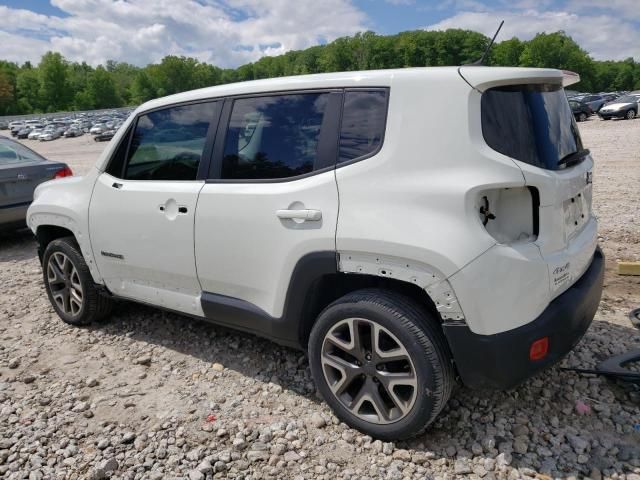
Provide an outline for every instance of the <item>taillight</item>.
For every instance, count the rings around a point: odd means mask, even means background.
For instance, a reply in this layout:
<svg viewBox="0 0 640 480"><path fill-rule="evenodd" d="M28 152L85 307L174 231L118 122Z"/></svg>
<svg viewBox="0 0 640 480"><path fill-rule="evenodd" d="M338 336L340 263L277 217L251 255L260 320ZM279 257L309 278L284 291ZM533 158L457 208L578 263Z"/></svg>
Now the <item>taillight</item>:
<svg viewBox="0 0 640 480"><path fill-rule="evenodd" d="M73 176L73 173L71 169L67 166L64 167L64 168L56 172L54 176L54 179L56 179Z"/></svg>
<svg viewBox="0 0 640 480"><path fill-rule="evenodd" d="M546 357L549 347L549 341L548 337L544 337L534 341L530 346L529 356L530 360L534 361L541 360Z"/></svg>
<svg viewBox="0 0 640 480"><path fill-rule="evenodd" d="M486 230L498 243L505 244L520 242L531 242L536 240L538 233L539 198L537 189L530 187L515 187L486 190L479 193L476 203L476 208L480 219Z"/></svg>

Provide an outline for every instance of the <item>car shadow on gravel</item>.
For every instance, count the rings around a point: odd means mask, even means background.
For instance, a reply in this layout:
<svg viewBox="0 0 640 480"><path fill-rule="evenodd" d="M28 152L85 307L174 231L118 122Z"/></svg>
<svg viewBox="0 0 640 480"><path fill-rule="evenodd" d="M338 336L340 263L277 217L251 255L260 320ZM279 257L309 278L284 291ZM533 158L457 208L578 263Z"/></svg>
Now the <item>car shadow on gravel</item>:
<svg viewBox="0 0 640 480"><path fill-rule="evenodd" d="M640 422L640 411L637 391L597 376L585 376L562 370L556 366L529 380L516 389L506 392L479 392L460 387L435 422L423 436L396 445L435 461L455 461L459 475L475 474L482 476L496 465L504 464L520 469L523 474L535 476L536 472L557 477L622 474L640 466L640 434L633 427ZM264 383L275 382L284 388L319 404L312 383L307 361L301 352L280 346L261 338L148 307L122 302L117 307L112 322L94 327L113 335L125 335L139 341L170 349L208 363L217 362L243 375ZM640 346L640 332L634 328L595 320L589 331L576 349L560 365L593 368L598 361ZM590 413L582 415L576 411L576 401L588 405ZM242 392L228 392L232 397Z"/></svg>
<svg viewBox="0 0 640 480"><path fill-rule="evenodd" d="M303 352L276 344L266 339L201 320L131 302L118 301L111 319L107 322L89 328L100 329L112 335L126 335L135 340L167 348L209 364L218 363L243 375L260 381L276 383L282 387L315 402L321 401L316 396L306 358Z"/></svg>
<svg viewBox="0 0 640 480"><path fill-rule="evenodd" d="M18 230L5 232L0 231L0 263L15 261L27 260L37 256L37 245L33 234L28 228Z"/></svg>

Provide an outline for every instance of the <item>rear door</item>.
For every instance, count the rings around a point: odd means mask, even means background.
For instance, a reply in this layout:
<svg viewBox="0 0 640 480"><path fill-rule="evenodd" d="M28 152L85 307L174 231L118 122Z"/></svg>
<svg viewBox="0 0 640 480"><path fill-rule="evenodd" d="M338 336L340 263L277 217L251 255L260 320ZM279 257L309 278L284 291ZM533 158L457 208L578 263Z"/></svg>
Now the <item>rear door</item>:
<svg viewBox="0 0 640 480"><path fill-rule="evenodd" d="M338 193L334 171L337 151L338 120L342 95L340 91L306 91L230 99L226 101L216 142L210 177L200 193L196 215L195 245L198 276L206 299L229 297L247 302L273 317L280 317L283 313L284 300L294 270L302 258L320 252L335 252L335 240L338 211Z"/></svg>
<svg viewBox="0 0 640 480"><path fill-rule="evenodd" d="M141 114L136 120L129 135L119 145L105 173L100 176L95 184L89 211L90 236L98 268L109 289L117 295L195 315L201 315L199 296L201 290L196 273L194 253L194 221L198 195L204 184L203 175L200 169L210 155L219 112L219 102L209 101L168 107Z"/></svg>

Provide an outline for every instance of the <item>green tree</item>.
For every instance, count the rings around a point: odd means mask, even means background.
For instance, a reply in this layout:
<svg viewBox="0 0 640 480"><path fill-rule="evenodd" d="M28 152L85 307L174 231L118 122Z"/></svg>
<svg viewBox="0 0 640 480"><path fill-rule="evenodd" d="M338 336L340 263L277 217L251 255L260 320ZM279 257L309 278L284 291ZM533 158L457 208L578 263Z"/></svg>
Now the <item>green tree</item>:
<svg viewBox="0 0 640 480"><path fill-rule="evenodd" d="M525 42L520 41L517 37L512 38L493 45L490 56L490 63L494 65L503 66L520 66L520 58L525 47Z"/></svg>
<svg viewBox="0 0 640 480"><path fill-rule="evenodd" d="M87 93L93 108L101 109L120 106L120 100L117 94L115 82L113 77L103 66L98 66L89 79L87 87Z"/></svg>
<svg viewBox="0 0 640 480"><path fill-rule="evenodd" d="M0 71L0 112L8 112L9 108L14 101L14 88L8 76L4 71Z"/></svg>
<svg viewBox="0 0 640 480"><path fill-rule="evenodd" d="M21 105L22 109L29 112L37 111L41 109L42 103L40 97L40 91L41 89L39 73L34 69L30 68L26 69L23 68L18 74L17 81L17 85L18 101Z"/></svg>
<svg viewBox="0 0 640 480"><path fill-rule="evenodd" d="M41 96L44 108L50 112L62 110L68 107L71 95L68 83L68 65L66 61L60 53L47 52L42 58L38 68L40 74Z"/></svg>
<svg viewBox="0 0 640 480"><path fill-rule="evenodd" d="M146 70L139 71L134 79L131 88L130 98L133 104L140 104L159 96Z"/></svg>
<svg viewBox="0 0 640 480"><path fill-rule="evenodd" d="M554 33L541 33L535 36L531 41L527 42L520 58L520 65L527 67L537 67L565 69L579 73L582 79L577 88L588 91L592 89L595 79L595 70L593 61L586 52L565 33L561 31Z"/></svg>

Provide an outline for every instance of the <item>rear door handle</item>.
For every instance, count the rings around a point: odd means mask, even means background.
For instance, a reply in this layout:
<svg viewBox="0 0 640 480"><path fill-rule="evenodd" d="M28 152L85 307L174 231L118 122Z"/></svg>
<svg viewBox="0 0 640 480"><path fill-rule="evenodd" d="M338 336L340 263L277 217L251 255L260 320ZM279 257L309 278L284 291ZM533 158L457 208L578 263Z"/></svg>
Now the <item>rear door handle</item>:
<svg viewBox="0 0 640 480"><path fill-rule="evenodd" d="M301 220L306 221L318 221L322 219L322 214L320 210L308 209L300 209L296 210L290 209L286 209L284 210L277 210L276 213L277 217L281 219Z"/></svg>
<svg viewBox="0 0 640 480"><path fill-rule="evenodd" d="M120 183L114 182L112 185L113 188L117 189L121 189L123 185Z"/></svg>

